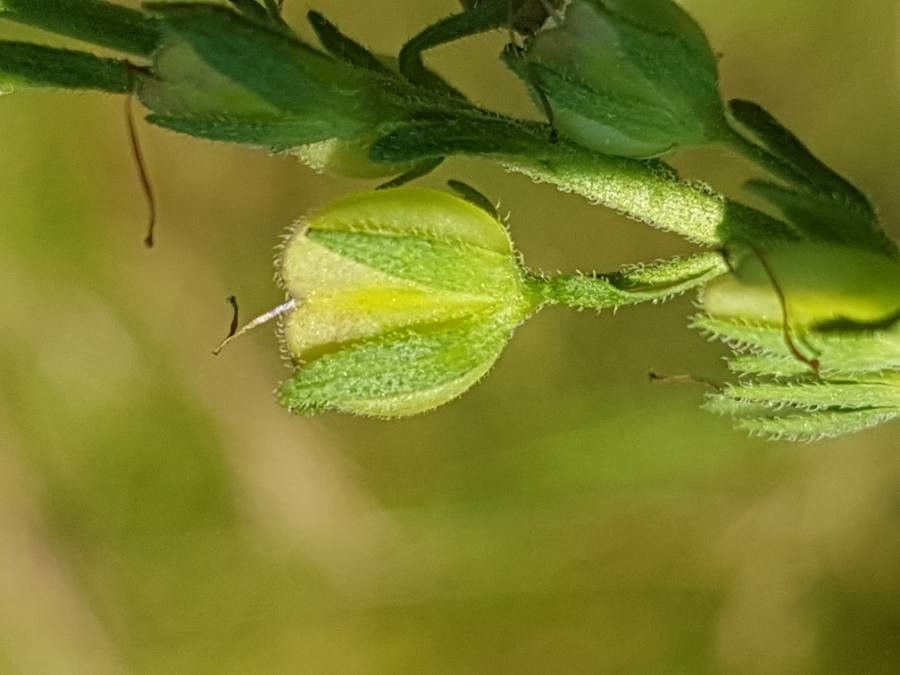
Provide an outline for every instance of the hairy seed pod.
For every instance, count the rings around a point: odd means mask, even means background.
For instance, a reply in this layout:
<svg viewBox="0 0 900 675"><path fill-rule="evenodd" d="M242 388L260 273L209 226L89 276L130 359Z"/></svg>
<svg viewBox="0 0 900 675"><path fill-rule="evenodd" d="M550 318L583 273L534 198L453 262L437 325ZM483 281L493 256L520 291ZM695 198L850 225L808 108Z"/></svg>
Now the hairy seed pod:
<svg viewBox="0 0 900 675"><path fill-rule="evenodd" d="M283 316L283 343L298 370L281 386L280 401L291 410L306 413L329 410L384 417L399 417L423 412L447 402L467 390L491 368L517 326L540 304L528 284L503 224L483 210L456 196L430 189L406 188L359 194L336 202L299 226L285 244L280 263L280 279L296 306Z"/></svg>

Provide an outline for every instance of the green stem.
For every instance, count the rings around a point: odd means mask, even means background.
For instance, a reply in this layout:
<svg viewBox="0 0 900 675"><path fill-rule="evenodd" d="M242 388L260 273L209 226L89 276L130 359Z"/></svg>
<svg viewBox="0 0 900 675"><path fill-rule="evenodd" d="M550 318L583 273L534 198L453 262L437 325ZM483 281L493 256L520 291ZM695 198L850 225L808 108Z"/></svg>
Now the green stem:
<svg viewBox="0 0 900 675"><path fill-rule="evenodd" d="M648 265L628 266L612 274L579 274L550 277L532 277L531 282L532 286L544 304L558 304L578 309L593 309L598 310L648 302L658 303L702 286L728 271L728 267L722 255L716 252L706 252L683 259L677 258Z"/></svg>
<svg viewBox="0 0 900 675"><path fill-rule="evenodd" d="M518 154L513 157L502 157L501 161L510 170L525 174L536 181L553 184L563 191L579 194L594 203L599 203L627 216L657 228L676 233L697 244L708 246L722 246L736 238L749 238L754 241L791 240L796 238L793 232L785 223L725 197L704 184L681 180L672 169L661 163L651 163L599 154L570 144L549 145L545 142L539 154Z"/></svg>

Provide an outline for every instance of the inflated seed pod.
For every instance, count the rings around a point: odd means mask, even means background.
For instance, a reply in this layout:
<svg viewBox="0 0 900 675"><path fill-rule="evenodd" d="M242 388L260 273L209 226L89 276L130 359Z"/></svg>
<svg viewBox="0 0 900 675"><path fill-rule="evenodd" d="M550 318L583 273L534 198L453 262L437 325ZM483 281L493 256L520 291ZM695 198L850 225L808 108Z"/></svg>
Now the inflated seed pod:
<svg viewBox="0 0 900 675"><path fill-rule="evenodd" d="M281 321L284 346L298 369L280 388L280 401L289 409L304 413L331 410L383 417L398 417L424 412L456 397L476 383L493 366L514 330L541 302L530 288L503 224L485 211L454 195L434 190L405 188L353 195L327 207L298 227L283 246L279 274L292 303Z"/></svg>

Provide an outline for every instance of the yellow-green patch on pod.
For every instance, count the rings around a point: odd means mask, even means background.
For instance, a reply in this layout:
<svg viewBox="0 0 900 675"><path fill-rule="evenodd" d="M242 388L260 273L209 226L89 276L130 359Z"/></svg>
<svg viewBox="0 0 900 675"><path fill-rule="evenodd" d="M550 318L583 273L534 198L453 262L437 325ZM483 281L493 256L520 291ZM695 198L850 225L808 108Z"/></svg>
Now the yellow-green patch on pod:
<svg viewBox="0 0 900 675"><path fill-rule="evenodd" d="M462 394L488 372L512 335L513 330L539 306L541 300L531 289L503 224L485 211L459 197L431 189L403 188L354 195L328 206L299 225L286 242L278 265L281 282L296 306L282 317L282 337L285 349L297 367L292 377L281 385L279 397L283 405L296 412L309 413L331 410L389 418L411 415L430 410Z"/></svg>
<svg viewBox="0 0 900 675"><path fill-rule="evenodd" d="M732 274L715 281L704 290L702 300L703 309L712 317L763 324L781 324L786 310L791 327L810 329L834 327L847 328L885 325L900 319L900 264L896 259L873 251L826 244L805 242L784 245L758 252L747 252ZM779 289L783 295L784 307L778 293Z"/></svg>

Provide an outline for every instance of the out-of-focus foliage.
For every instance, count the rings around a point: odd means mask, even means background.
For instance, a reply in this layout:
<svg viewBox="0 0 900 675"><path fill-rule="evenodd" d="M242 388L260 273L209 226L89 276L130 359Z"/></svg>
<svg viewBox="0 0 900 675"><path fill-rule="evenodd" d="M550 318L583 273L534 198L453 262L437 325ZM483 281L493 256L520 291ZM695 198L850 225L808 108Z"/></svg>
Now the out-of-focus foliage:
<svg viewBox="0 0 900 675"><path fill-rule="evenodd" d="M208 355L229 322L223 297L235 291L248 311L280 300L271 282L271 243L301 213L359 186L318 177L291 160L140 128L161 203L159 246L150 254L141 245L144 214L117 99L19 92L0 101L0 262L4 324L0 352L0 671L18 673L221 672L469 672L894 673L900 660L896 638L900 600L897 431L889 427L810 447L743 440L723 421L696 410L703 390L645 383L647 370L706 375L722 350L683 327L689 302L622 310L616 319L551 310L533 319L499 361L495 378L434 415L393 424L326 416L312 421L292 418L271 402L272 382L283 374L272 336L246 338L217 360ZM900 209L896 192L897 46L895 6L882 0L781 3L693 1L686 4L710 32L730 94L763 100L829 160L867 189L895 236ZM433 180L461 176L513 210L516 242L537 269L609 269L680 244L486 165L459 159ZM373 13L371 3L322 1L317 7L382 53L453 8L446 1L407 2ZM500 65L483 62L475 45L460 44L429 55L481 99L528 111L528 102ZM717 155L697 153L679 162L686 172L727 182L745 173ZM44 37L3 25L4 40ZM288 4L287 19L299 26L305 7ZM487 37L497 54L506 36Z"/></svg>

